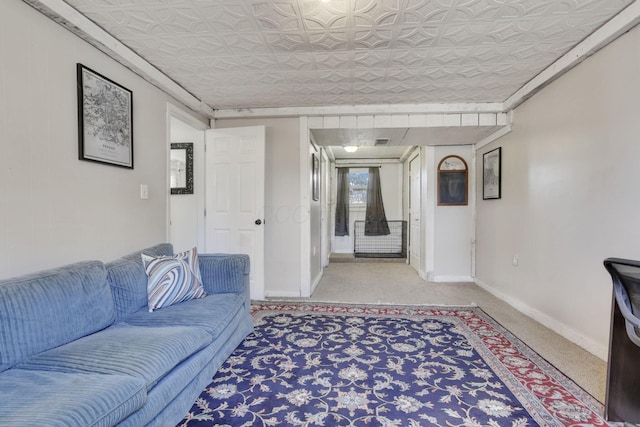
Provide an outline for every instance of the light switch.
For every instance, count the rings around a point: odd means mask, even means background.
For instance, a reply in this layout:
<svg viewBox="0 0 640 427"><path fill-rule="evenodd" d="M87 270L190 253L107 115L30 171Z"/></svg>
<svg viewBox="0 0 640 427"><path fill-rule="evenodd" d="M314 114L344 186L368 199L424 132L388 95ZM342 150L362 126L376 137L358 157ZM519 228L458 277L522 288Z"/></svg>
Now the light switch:
<svg viewBox="0 0 640 427"><path fill-rule="evenodd" d="M140 198L143 199L148 199L148 185L144 184L141 184L140 187Z"/></svg>

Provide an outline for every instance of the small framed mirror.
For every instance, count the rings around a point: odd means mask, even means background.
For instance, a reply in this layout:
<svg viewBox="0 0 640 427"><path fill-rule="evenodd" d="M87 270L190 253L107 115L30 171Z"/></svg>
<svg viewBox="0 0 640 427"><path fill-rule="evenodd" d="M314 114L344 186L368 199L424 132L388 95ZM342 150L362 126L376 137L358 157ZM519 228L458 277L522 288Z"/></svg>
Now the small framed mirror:
<svg viewBox="0 0 640 427"><path fill-rule="evenodd" d="M170 184L171 194L193 194L193 143L171 143L170 158Z"/></svg>

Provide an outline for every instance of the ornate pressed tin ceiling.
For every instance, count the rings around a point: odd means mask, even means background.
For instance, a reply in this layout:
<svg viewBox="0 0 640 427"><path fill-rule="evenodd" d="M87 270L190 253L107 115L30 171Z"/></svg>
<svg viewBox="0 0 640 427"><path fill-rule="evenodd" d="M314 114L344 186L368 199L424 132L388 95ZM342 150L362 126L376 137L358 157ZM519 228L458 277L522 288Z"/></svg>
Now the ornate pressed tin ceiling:
<svg viewBox="0 0 640 427"><path fill-rule="evenodd" d="M332 0L328 3L311 0L65 0L71 5L214 109L265 107L302 107L348 105L491 102L503 102L537 74L632 2L628 0Z"/></svg>

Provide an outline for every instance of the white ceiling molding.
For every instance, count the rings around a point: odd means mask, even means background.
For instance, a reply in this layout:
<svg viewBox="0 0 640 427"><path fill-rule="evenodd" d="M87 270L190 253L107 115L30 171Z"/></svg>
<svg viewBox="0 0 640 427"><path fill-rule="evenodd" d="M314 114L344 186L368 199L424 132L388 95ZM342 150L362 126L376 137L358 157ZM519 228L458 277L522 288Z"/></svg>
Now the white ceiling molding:
<svg viewBox="0 0 640 427"><path fill-rule="evenodd" d="M500 138L506 135L512 131L513 120L514 116L514 111L512 110L503 115L503 120L500 124L504 126L498 130L475 143L474 146L474 150L476 151L483 147Z"/></svg>
<svg viewBox="0 0 640 427"><path fill-rule="evenodd" d="M476 151L483 147L500 138L506 135L512 131L512 125L507 125L480 141L475 144L474 148Z"/></svg>
<svg viewBox="0 0 640 427"><path fill-rule="evenodd" d="M186 111L178 106L170 102L167 102L167 113L169 117L175 118L199 130L205 130L211 128L209 122L204 122L190 114Z"/></svg>
<svg viewBox="0 0 640 427"><path fill-rule="evenodd" d="M263 108L246 108L215 110L215 119L230 118L257 118L306 116L311 117L342 116L410 114L444 114L477 113L500 113L504 111L504 103L431 103L429 104L389 104L367 105L355 105L312 107L285 107Z"/></svg>
<svg viewBox="0 0 640 427"><path fill-rule="evenodd" d="M426 114L382 114L368 115L314 116L308 117L308 123L309 129L378 129L419 127L434 127L503 126L509 123L509 114L505 113L430 113Z"/></svg>
<svg viewBox="0 0 640 427"><path fill-rule="evenodd" d="M360 165L381 164L396 164L400 163L400 160L396 158L391 159L379 158L374 159L336 159L335 163L337 167L338 166L347 166L351 165L355 167Z"/></svg>
<svg viewBox="0 0 640 427"><path fill-rule="evenodd" d="M208 117L213 117L213 109L187 91L154 66L69 5L61 0L23 0L23 1L86 41L149 82L193 110L203 114Z"/></svg>
<svg viewBox="0 0 640 427"><path fill-rule="evenodd" d="M636 1L630 5L590 35L523 86L504 102L504 111L512 110L559 77L628 31L640 22L640 1Z"/></svg>

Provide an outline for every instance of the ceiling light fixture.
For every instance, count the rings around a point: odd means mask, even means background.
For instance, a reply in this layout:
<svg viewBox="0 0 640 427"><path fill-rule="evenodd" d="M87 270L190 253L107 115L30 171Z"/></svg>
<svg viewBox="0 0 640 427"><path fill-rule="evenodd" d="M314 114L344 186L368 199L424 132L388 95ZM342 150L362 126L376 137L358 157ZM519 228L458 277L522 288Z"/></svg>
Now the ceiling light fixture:
<svg viewBox="0 0 640 427"><path fill-rule="evenodd" d="M345 146L344 148L346 152L351 153L356 152L358 150L358 146Z"/></svg>

